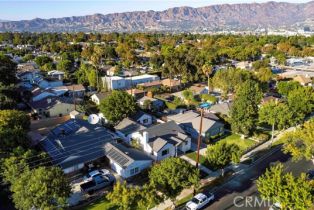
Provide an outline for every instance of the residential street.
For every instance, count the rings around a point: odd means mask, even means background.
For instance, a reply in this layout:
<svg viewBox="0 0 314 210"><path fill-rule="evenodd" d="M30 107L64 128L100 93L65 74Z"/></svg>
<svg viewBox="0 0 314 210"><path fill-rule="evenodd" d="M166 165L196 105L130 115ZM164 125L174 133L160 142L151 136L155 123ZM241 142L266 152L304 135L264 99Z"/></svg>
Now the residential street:
<svg viewBox="0 0 314 210"><path fill-rule="evenodd" d="M257 177L261 175L269 164L269 163L279 161L284 163L284 167L287 172L291 172L295 175L298 175L302 172L306 172L310 169L314 169L314 164L310 161L291 162L289 156L284 154L279 150L274 153L264 160L245 170L227 183L216 190L214 192L217 198L213 204L206 208L207 210L216 209L224 210L243 209L260 209L258 210L269 209L266 202L262 207L250 207L249 201L256 196L258 197L258 193L256 187L256 181ZM251 198L245 198L245 196L251 196ZM234 204L234 200L237 200L236 204Z"/></svg>

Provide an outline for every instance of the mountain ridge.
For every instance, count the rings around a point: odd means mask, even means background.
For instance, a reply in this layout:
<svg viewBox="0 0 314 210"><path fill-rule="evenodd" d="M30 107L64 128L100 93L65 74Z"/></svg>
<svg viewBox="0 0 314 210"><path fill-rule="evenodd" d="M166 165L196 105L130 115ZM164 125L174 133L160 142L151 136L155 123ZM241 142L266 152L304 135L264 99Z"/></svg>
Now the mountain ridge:
<svg viewBox="0 0 314 210"><path fill-rule="evenodd" d="M299 27L304 26L305 22L314 28L314 1L303 3L291 3L270 1L265 3L222 4L195 8L186 6L170 8L162 11L155 11L151 10L104 14L97 13L92 15L64 17L62 18L51 18L47 19L37 18L31 20L27 20L0 22L0 31L19 31L42 32L72 32L79 31L88 32L92 31L105 32L109 32L113 31L122 32L151 31L189 31L187 32L210 30L253 30L258 28Z"/></svg>

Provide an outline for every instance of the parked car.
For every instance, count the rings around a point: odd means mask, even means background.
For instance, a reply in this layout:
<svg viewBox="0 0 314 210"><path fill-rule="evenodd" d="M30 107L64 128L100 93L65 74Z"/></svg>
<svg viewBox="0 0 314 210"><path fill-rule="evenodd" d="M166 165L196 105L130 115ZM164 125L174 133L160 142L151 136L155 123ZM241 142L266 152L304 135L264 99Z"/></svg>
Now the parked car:
<svg viewBox="0 0 314 210"><path fill-rule="evenodd" d="M210 193L208 195L202 194L204 193L200 193L198 194L192 198L193 199L186 204L186 209L191 210L196 210L200 209L206 205L210 202L214 200L214 194Z"/></svg>
<svg viewBox="0 0 314 210"><path fill-rule="evenodd" d="M276 202L278 203L274 203L269 209L270 210L281 210L281 207L280 203Z"/></svg>
<svg viewBox="0 0 314 210"><path fill-rule="evenodd" d="M115 183L115 178L113 175L109 174L104 174L106 175L97 175L92 177L92 180L86 182L80 185L81 190L82 192L91 193L95 191L106 187L111 186Z"/></svg>
<svg viewBox="0 0 314 210"><path fill-rule="evenodd" d="M85 176L83 177L84 181L88 181L92 180L93 177L99 175L103 175L110 174L110 172L106 169L98 169L96 170L91 171Z"/></svg>

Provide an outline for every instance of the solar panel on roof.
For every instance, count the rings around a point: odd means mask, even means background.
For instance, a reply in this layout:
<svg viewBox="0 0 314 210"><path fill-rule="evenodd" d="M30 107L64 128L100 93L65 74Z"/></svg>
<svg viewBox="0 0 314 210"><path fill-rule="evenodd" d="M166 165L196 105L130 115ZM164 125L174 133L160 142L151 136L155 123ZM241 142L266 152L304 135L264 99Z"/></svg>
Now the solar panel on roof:
<svg viewBox="0 0 314 210"><path fill-rule="evenodd" d="M108 152L108 156L109 156L116 162L120 165L123 166L129 161L127 158L122 155L117 151L113 148L111 148Z"/></svg>

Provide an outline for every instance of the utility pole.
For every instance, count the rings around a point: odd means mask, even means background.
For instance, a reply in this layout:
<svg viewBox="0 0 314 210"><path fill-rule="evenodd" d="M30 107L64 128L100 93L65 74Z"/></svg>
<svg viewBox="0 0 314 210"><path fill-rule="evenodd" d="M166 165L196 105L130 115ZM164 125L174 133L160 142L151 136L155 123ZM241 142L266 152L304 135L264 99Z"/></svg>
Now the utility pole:
<svg viewBox="0 0 314 210"><path fill-rule="evenodd" d="M197 150L196 166L196 168L198 168L199 162L199 154L200 146L202 138L202 132L203 116L203 109L201 109L201 117L199 131L198 139Z"/></svg>

